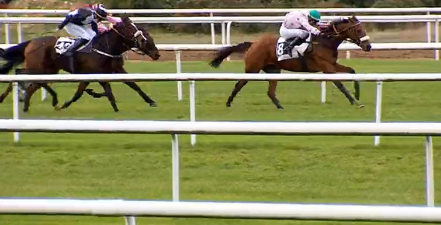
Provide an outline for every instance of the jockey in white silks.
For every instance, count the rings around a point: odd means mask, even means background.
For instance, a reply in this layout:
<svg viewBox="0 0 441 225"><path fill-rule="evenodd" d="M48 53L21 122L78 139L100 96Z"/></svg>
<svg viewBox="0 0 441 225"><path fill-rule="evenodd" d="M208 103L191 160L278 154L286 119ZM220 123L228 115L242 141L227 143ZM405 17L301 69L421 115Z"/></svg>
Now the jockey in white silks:
<svg viewBox="0 0 441 225"><path fill-rule="evenodd" d="M285 15L284 21L280 28L280 35L286 39L291 41L284 49L289 52L290 56L292 56L292 48L297 44L309 37L309 33L316 35L320 34L320 30L313 26L320 22L321 14L317 10L303 11L296 10L289 13Z"/></svg>

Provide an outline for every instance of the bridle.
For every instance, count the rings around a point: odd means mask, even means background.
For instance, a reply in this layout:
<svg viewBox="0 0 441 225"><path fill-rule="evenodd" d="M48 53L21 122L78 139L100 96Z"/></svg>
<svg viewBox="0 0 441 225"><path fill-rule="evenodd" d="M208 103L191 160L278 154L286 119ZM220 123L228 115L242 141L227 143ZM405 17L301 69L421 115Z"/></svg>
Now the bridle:
<svg viewBox="0 0 441 225"><path fill-rule="evenodd" d="M338 36L343 32L348 31L346 30L352 29L361 24L358 22L354 24L345 28L342 30L338 31L334 22L332 25L332 27L334 34L329 35L331 36ZM370 38L370 37L366 35L356 40L358 41L354 41L350 39L349 40L349 41L354 43L359 46L360 46L361 42L369 40Z"/></svg>
<svg viewBox="0 0 441 225"><path fill-rule="evenodd" d="M147 39L144 35L142 31L137 28L135 24L131 23L130 23L136 30L132 38L126 36L120 33L119 31L112 27L110 28L113 30L119 35L125 39L133 42L134 43L133 46L135 47L127 46L128 48L135 52L140 50L138 48L138 43L136 39L140 36L146 41L147 41Z"/></svg>
<svg viewBox="0 0 441 225"><path fill-rule="evenodd" d="M136 30L136 31L133 36L134 37L129 37L123 34L113 27L111 27L111 31L112 30L117 34L123 38L123 39L128 40L133 43L133 47L128 45L124 42L123 45L124 45L129 49L136 53L141 55L145 55L145 53L144 53L138 49L138 43L136 39L140 36L146 41L147 41L147 39L144 35L142 31L137 28L135 24L131 23L130 23ZM123 56L121 55L112 55L93 48L92 50L102 55L113 58L120 58ZM124 24L123 24L124 26L126 25Z"/></svg>

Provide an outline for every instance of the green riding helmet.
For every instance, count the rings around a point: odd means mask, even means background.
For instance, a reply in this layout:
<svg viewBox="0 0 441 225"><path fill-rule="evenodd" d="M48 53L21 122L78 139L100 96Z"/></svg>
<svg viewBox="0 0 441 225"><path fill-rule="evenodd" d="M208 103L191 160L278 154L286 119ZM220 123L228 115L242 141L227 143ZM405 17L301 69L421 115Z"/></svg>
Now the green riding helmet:
<svg viewBox="0 0 441 225"><path fill-rule="evenodd" d="M311 10L309 13L309 16L313 19L317 21L320 21L321 15L319 11L315 10Z"/></svg>

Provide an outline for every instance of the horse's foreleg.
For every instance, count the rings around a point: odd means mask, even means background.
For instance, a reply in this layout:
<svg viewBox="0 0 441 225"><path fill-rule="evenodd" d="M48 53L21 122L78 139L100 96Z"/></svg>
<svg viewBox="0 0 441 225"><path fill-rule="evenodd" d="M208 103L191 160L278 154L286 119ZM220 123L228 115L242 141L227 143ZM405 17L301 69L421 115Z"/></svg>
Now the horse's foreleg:
<svg viewBox="0 0 441 225"><path fill-rule="evenodd" d="M337 63L335 66L337 72L346 73L354 74L356 73L354 69L350 67L345 66ZM360 82L358 81L354 81L354 86L355 92L354 94L356 99L359 100L360 100L360 93L361 95L360 88Z"/></svg>
<svg viewBox="0 0 441 225"><path fill-rule="evenodd" d="M13 84L11 81L8 85L8 86L4 93L1 94L3 95L0 95L0 102L1 104L13 89Z"/></svg>
<svg viewBox="0 0 441 225"><path fill-rule="evenodd" d="M157 105L155 101L153 100L144 92L142 90L135 82L129 81L128 82L124 82L124 84L125 84L137 92L143 99L146 102L152 107L156 107Z"/></svg>
<svg viewBox="0 0 441 225"><path fill-rule="evenodd" d="M103 87L105 94L107 97L109 101L115 112L118 112L119 110L116 104L116 101L114 95L113 95L111 87L109 83L107 82L100 82L100 85Z"/></svg>
<svg viewBox="0 0 441 225"><path fill-rule="evenodd" d="M78 88L72 99L70 101L66 101L61 107L56 107L56 110L59 110L67 108L74 102L75 102L79 99L80 99L83 94L83 93L87 87L90 83L91 82L81 82L78 86Z"/></svg>
<svg viewBox="0 0 441 225"><path fill-rule="evenodd" d="M138 93L138 95L142 97L144 101L150 105L151 107L155 107L157 106L154 100L153 100L144 92L142 90L136 83L131 81L128 81L123 83L125 84ZM115 73L122 73L127 74L127 71L121 66L116 69Z"/></svg>
<svg viewBox="0 0 441 225"><path fill-rule="evenodd" d="M231 103L232 103L235 97L240 91L240 90L249 82L245 80L241 80L236 83L234 88L231 94L228 99L227 103L226 104L227 107L231 107Z"/></svg>

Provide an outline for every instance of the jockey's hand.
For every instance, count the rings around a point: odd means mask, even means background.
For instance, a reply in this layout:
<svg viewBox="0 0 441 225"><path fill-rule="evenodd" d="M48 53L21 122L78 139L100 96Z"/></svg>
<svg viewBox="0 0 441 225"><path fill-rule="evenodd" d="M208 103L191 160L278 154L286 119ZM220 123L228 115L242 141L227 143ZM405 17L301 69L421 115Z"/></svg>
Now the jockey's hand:
<svg viewBox="0 0 441 225"><path fill-rule="evenodd" d="M314 29L310 32L315 35L319 35L321 33L320 30L316 29Z"/></svg>

